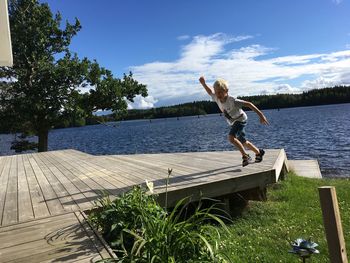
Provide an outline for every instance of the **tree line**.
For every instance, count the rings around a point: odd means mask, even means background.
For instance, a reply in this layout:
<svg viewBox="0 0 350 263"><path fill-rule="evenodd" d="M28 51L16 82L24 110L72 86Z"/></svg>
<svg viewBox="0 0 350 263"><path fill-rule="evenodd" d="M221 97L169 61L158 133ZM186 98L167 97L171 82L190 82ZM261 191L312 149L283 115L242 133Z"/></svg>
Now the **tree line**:
<svg viewBox="0 0 350 263"><path fill-rule="evenodd" d="M265 95L249 96L237 97L240 99L252 102L260 109L276 109L293 107L310 106L331 104L344 103L350 103L350 86L336 86L332 87L312 90L298 94L287 94ZM148 109L136 109L128 110L127 114L118 116L115 120L126 120L143 119L164 118L188 116L211 114L216 113L221 113L215 102L211 101L193 101L195 102L181 104L172 106L163 107ZM113 119L112 115L106 118Z"/></svg>

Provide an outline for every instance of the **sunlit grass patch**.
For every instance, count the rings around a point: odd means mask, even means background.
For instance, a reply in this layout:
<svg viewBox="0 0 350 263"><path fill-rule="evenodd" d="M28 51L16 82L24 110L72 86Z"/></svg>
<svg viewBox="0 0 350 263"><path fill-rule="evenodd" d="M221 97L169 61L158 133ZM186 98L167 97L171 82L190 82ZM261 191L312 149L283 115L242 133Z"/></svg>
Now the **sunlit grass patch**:
<svg viewBox="0 0 350 263"><path fill-rule="evenodd" d="M287 253L291 248L291 242L300 237L306 239L310 238L319 245L320 254L313 256L315 262L329 262L328 255L328 249L325 237L322 215L319 199L318 191L318 187L328 185L336 187L343 226L344 234L347 244L347 251L350 251L350 201L350 181L346 179L312 179L299 177L290 173L285 181L279 183L279 187L273 186L268 190L268 201L264 202L250 202L248 207L241 217L235 220L229 228L230 234L224 234L223 249L233 262L298 262L297 258L292 254Z"/></svg>

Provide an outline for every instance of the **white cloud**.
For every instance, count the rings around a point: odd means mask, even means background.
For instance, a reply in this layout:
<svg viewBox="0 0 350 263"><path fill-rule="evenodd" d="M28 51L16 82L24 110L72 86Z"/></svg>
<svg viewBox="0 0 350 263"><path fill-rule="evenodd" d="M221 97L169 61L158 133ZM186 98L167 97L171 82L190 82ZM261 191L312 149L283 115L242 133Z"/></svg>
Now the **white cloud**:
<svg viewBox="0 0 350 263"><path fill-rule="evenodd" d="M290 65L305 64L310 63L313 59L317 59L322 58L322 55L320 54L313 54L311 55L298 55L282 57L278 57L271 60L272 63L283 65Z"/></svg>
<svg viewBox="0 0 350 263"><path fill-rule="evenodd" d="M273 49L264 47L256 44L255 45L247 46L248 47L243 47L237 50L233 50L230 55L230 59L233 60L246 60L253 59L260 56L268 54L271 51L273 51Z"/></svg>
<svg viewBox="0 0 350 263"><path fill-rule="evenodd" d="M319 76L318 78L311 80L307 80L303 82L301 86L303 90L319 89L320 88L329 87L339 85L350 85L350 72L345 72L344 70L344 72L340 74L336 73L325 74L324 76Z"/></svg>
<svg viewBox="0 0 350 263"><path fill-rule="evenodd" d="M288 84L283 84L276 86L276 87L273 93L273 94L278 93L282 94L289 93L287 94L296 93L300 93L301 90L295 87L293 87Z"/></svg>
<svg viewBox="0 0 350 263"><path fill-rule="evenodd" d="M173 104L181 102L208 99L204 90L198 82L199 76L204 75L210 85L217 78L224 78L229 82L230 92L233 96L282 93L283 92L296 93L313 88L318 88L335 84L349 84L350 50L345 50L331 53L299 55L292 54L288 56L272 57L276 49L262 46L258 44L242 46L241 41L252 38L252 36L229 36L222 33L218 33L208 36L196 36L192 38L191 42L180 49L180 57L174 61L157 61L131 67L134 77L139 81L147 85L150 95L154 101L150 102L157 106Z"/></svg>
<svg viewBox="0 0 350 263"><path fill-rule="evenodd" d="M138 95L134 98L134 102L128 102L128 109L135 109L133 108L140 109L145 109L154 107L154 104L158 101L151 96L145 97L145 98L139 95Z"/></svg>

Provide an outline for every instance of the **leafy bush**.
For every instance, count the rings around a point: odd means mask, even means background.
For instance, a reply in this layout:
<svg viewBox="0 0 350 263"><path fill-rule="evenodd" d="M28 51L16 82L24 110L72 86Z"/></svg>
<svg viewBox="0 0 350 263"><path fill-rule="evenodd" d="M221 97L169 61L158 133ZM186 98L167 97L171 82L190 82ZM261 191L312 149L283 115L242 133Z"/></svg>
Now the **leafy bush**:
<svg viewBox="0 0 350 263"><path fill-rule="evenodd" d="M113 248L119 250L123 246L130 247L133 242L133 238L123 236L123 229L135 230L142 229L142 218L145 214L151 218L159 218L163 216L164 212L162 208L157 204L152 196L145 194L145 191L140 186L136 186L130 191L123 194L118 198L113 201L107 196L97 201L98 209L92 212L89 216L90 221L102 234L105 239L110 245Z"/></svg>
<svg viewBox="0 0 350 263"><path fill-rule="evenodd" d="M106 197L98 201L99 208L89 215L90 222L100 231L106 240L114 250L119 258L112 262L226 262L223 255L221 255L217 252L220 244L220 235L215 226L210 223L214 222L219 224L228 232L226 225L222 220L222 210L218 209L215 204L207 208L201 208L201 201L193 213L187 216L187 209L190 202L189 198L185 198L179 201L174 209L169 213L156 203L154 196L147 194L145 190L138 186L113 201Z"/></svg>

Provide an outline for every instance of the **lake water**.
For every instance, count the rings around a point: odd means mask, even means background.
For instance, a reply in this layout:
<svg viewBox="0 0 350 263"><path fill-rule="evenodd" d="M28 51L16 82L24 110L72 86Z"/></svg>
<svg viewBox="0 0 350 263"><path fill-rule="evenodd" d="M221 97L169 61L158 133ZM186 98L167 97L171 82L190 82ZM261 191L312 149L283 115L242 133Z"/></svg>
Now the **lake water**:
<svg viewBox="0 0 350 263"><path fill-rule="evenodd" d="M234 150L227 140L228 127L224 118L216 114L211 115L188 117L160 119L149 121L126 121L117 123L116 127L98 125L52 130L49 135L49 150L54 150L72 148L95 155L114 154L153 153L178 152L215 151ZM248 112L247 138L260 148L284 148L289 159L318 159L323 176L332 177L350 177L350 138L349 134L350 122L350 104L333 105L293 108L277 110L263 110L270 123L270 126L264 126L259 123L258 116L253 112ZM9 150L10 141L14 139L12 135L0 135L0 155L15 154Z"/></svg>

